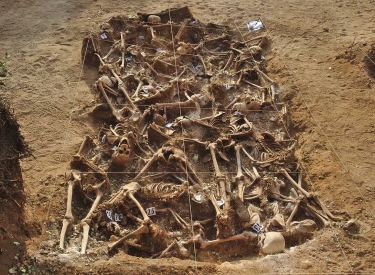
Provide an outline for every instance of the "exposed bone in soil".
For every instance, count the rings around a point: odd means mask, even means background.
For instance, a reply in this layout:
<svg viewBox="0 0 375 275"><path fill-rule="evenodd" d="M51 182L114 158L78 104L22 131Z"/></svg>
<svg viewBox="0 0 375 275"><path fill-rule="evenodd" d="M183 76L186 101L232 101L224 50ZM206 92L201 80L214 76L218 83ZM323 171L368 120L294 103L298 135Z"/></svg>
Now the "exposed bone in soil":
<svg viewBox="0 0 375 275"><path fill-rule="evenodd" d="M187 258L197 250L199 260L206 260L207 253L215 259L215 250L221 250L221 259L233 257L232 241L236 243L236 253L242 251L244 255L281 253L292 238L307 240L315 229L328 226L331 220L338 220L316 195L306 190L294 180L298 175L298 164L294 154L295 141L292 136L285 139L287 114L285 106L276 95L277 84L267 74L262 56L267 45L266 35L240 42L240 36L236 35L226 26L216 26L220 33L207 35L209 26L194 20L188 8L170 10L173 21L168 20L165 12L157 14L143 14L141 18L128 18L121 29L110 20L104 33L113 38L110 48L94 35L83 43L92 43L92 50L86 53L84 60L90 65L97 57L101 74L96 86L101 96L97 103L105 102L110 111L107 117L98 117L106 126L99 131L98 138L87 142L87 137L71 163L72 168L80 170L82 176L72 175L68 190L68 208L61 233L60 248L65 249L74 237L66 233L73 220L71 205L73 185L94 202L79 227L83 227L81 253L85 254L100 243L91 244L90 239L104 240L111 255L120 250L132 255L155 258L172 257ZM107 195L108 187L114 179L122 184L119 190ZM128 34L131 27L132 32L143 36L143 43ZM270 111L279 112L280 120L275 119ZM89 239L89 230L94 237Z"/></svg>

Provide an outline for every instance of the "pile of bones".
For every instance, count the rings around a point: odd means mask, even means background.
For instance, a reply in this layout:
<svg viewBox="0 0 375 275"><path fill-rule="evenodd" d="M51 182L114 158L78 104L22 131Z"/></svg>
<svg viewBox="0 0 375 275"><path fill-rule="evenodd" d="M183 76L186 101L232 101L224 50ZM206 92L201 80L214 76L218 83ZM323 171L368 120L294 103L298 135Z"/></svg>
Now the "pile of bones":
<svg viewBox="0 0 375 275"><path fill-rule="evenodd" d="M98 67L100 75L94 86L96 91L96 104L89 113L103 125L96 138L86 136L77 153L71 160L71 176L68 182L67 210L64 218L60 239L60 249L66 249L73 243L79 243L82 255L99 243L107 245L108 252L113 254L121 250L131 255L154 258L170 257L208 259L226 259L232 256L281 253L286 247L299 244L310 238L315 230L326 226L336 218L315 194L306 190L301 171L294 155L295 141L287 135L288 117L286 106L280 100L280 88L266 73L263 52L269 45L267 37L262 31L246 31L245 35L231 31L227 26L203 23L195 19L187 7L168 10L157 14L139 14L133 17L117 16L102 24L99 32L84 39L81 53L85 64ZM80 200L87 213L72 209L72 201ZM81 219L75 224L73 213Z"/></svg>

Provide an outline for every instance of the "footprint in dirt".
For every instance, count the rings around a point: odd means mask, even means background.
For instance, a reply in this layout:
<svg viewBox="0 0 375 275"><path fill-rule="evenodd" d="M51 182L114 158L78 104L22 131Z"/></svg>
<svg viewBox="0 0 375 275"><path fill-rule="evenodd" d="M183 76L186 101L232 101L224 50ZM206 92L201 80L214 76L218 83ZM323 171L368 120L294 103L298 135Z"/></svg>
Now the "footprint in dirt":
<svg viewBox="0 0 375 275"><path fill-rule="evenodd" d="M363 234L368 232L371 230L371 226L360 221L356 219L350 219L343 227L344 231L348 234Z"/></svg>
<svg viewBox="0 0 375 275"><path fill-rule="evenodd" d="M28 46L29 49L33 49L37 48L37 44L35 43L30 43Z"/></svg>

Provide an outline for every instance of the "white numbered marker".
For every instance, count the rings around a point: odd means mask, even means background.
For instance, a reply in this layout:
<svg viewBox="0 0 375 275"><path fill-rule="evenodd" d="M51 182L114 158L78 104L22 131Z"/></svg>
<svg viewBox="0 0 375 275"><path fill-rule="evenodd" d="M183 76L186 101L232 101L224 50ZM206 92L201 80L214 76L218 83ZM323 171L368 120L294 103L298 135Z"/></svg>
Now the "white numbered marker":
<svg viewBox="0 0 375 275"><path fill-rule="evenodd" d="M107 217L111 220L113 220L112 215L112 211L110 210L106 210L106 213Z"/></svg>
<svg viewBox="0 0 375 275"><path fill-rule="evenodd" d="M114 217L116 222L121 221L123 218L123 214L119 214L115 213Z"/></svg>
<svg viewBox="0 0 375 275"><path fill-rule="evenodd" d="M258 233L260 233L263 228L263 225L258 222L256 222L253 226L252 228Z"/></svg>
<svg viewBox="0 0 375 275"><path fill-rule="evenodd" d="M151 207L146 209L146 213L148 216L152 216L156 215L156 212L155 207Z"/></svg>

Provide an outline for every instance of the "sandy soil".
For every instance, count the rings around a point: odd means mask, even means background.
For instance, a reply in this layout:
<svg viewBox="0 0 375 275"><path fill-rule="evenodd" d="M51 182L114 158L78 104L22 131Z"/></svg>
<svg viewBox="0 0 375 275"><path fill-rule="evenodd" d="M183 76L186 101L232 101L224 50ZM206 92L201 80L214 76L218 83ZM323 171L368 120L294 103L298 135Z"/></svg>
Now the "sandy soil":
<svg viewBox="0 0 375 275"><path fill-rule="evenodd" d="M373 108L375 101L374 79L368 74L363 61L369 59L366 55L375 44L375 2L371 0L357 1L344 0L326 1L272 0L254 1L236 0L231 4L227 1L177 1L173 3L143 1L73 1L69 0L51 1L14 1L3 0L0 4L2 14L0 20L0 58L7 52L12 55L8 66L13 75L5 80L6 86L0 88L0 93L11 101L23 134L34 150L35 159L30 158L21 162L26 197L25 211L27 242L27 253L32 256L48 241L57 243L58 237L53 229L59 228L65 211L66 187L63 183L70 156L75 153L84 135L96 133L95 126L80 110L94 99L90 89L95 76L86 71L81 72L80 52L82 40L86 35L115 14L134 14L138 12L161 11L170 7L187 5L199 20L242 27L250 20L260 18L264 21L272 42L272 51L269 57L268 72L280 85L285 92L292 115L294 128L298 142L297 154L307 174L310 189L318 192L330 209L339 213L345 213L346 221L353 217L358 220L359 228L356 232L343 229L344 221L317 233L312 241L282 254L250 260L244 259L220 264L187 262L174 259L166 259L158 262L121 255L91 263L89 256L66 261L61 258L50 259L47 255L32 265L51 273L68 274L115 274L125 272L133 274L240 274L277 273L375 273L374 255L375 235L372 229L374 225L375 161L375 126ZM0 253L1 275L17 263L6 260Z"/></svg>

